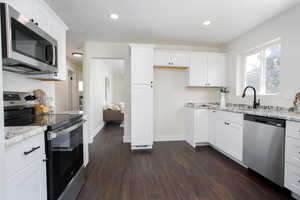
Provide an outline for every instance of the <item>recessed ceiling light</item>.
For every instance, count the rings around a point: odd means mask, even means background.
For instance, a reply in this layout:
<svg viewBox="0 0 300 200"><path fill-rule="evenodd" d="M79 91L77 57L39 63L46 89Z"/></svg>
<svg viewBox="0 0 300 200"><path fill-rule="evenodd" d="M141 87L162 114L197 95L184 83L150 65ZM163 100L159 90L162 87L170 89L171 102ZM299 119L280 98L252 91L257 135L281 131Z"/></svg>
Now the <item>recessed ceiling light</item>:
<svg viewBox="0 0 300 200"><path fill-rule="evenodd" d="M207 26L211 24L211 21L207 20L203 22L203 25Z"/></svg>
<svg viewBox="0 0 300 200"><path fill-rule="evenodd" d="M75 52L71 54L73 55L71 56L81 58L83 55L83 53Z"/></svg>
<svg viewBox="0 0 300 200"><path fill-rule="evenodd" d="M119 15L114 13L112 13L111 15L110 13L110 18L114 20L115 20L119 19Z"/></svg>

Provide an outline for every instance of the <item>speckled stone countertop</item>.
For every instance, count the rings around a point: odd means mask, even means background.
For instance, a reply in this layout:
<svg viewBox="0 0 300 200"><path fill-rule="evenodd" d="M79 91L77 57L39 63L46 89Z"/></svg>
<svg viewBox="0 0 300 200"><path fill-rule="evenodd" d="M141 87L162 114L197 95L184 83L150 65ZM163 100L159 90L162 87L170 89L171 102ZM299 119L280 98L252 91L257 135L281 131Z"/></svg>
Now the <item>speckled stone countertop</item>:
<svg viewBox="0 0 300 200"><path fill-rule="evenodd" d="M46 132L47 126L12 126L10 127L5 127L5 144L6 148L11 146L15 144L25 140L36 135L44 133L45 130Z"/></svg>
<svg viewBox="0 0 300 200"><path fill-rule="evenodd" d="M217 110L231 112L246 114L250 114L255 115L267 117L274 118L282 119L292 121L300 122L300 113L291 112L290 113L288 108L280 107L266 106L262 106L257 109L253 109L252 106L247 105L243 104L227 104L226 107L222 107L217 104L213 103L202 104L200 103L186 103L184 107L188 107L196 109L204 109Z"/></svg>

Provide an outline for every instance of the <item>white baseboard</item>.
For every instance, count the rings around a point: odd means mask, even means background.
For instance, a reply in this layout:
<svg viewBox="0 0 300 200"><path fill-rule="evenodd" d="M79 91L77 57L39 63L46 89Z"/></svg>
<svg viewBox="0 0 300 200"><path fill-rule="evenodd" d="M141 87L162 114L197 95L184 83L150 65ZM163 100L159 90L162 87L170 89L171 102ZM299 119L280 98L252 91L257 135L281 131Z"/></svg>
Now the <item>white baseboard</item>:
<svg viewBox="0 0 300 200"><path fill-rule="evenodd" d="M156 135L154 138L154 142L172 141L184 141L184 135ZM125 136L124 134L123 139L123 143L131 143L131 137L129 136Z"/></svg>
<svg viewBox="0 0 300 200"><path fill-rule="evenodd" d="M100 124L93 130L90 138L89 141L90 144L93 143L94 138L101 130L104 126L106 124L102 123Z"/></svg>
<svg viewBox="0 0 300 200"><path fill-rule="evenodd" d="M156 142L169 141L184 141L184 135L157 135L154 137L154 141Z"/></svg>

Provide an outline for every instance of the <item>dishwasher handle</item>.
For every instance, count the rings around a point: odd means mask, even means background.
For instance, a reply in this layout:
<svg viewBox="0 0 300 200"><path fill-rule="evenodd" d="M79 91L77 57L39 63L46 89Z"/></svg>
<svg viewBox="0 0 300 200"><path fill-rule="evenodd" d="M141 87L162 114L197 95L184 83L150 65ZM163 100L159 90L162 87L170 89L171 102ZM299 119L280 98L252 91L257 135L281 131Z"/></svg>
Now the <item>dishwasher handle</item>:
<svg viewBox="0 0 300 200"><path fill-rule="evenodd" d="M273 126L285 128L286 126L286 121L282 119L271 118L267 117L259 116L255 115L245 114L244 116L244 120L249 121L265 124Z"/></svg>

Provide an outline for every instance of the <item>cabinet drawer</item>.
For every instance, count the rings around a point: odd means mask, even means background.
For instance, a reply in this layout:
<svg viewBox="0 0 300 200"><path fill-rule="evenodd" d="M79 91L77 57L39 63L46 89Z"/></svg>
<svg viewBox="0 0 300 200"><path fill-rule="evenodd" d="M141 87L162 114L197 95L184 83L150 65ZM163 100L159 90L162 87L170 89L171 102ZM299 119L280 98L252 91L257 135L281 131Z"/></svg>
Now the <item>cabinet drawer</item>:
<svg viewBox="0 0 300 200"><path fill-rule="evenodd" d="M217 111L217 117L218 119L222 119L227 122L230 122L241 125L243 124L243 114L230 112L222 111Z"/></svg>
<svg viewBox="0 0 300 200"><path fill-rule="evenodd" d="M286 124L286 135L292 137L299 139L300 139L300 123L298 122L287 121Z"/></svg>
<svg viewBox="0 0 300 200"><path fill-rule="evenodd" d="M6 149L5 156L5 164L6 174L7 178L8 178L29 165L33 162L37 160L39 160L43 158L44 150L44 143L43 138L44 138L43 134L39 134L41 135L34 136L23 141L17 144L11 146Z"/></svg>
<svg viewBox="0 0 300 200"><path fill-rule="evenodd" d="M297 165L299 168L300 166L300 140L299 140L292 138L287 137L286 140L286 149L285 158L286 162L288 162Z"/></svg>
<svg viewBox="0 0 300 200"><path fill-rule="evenodd" d="M300 168L297 167L293 165L286 163L285 166L285 187L292 191L293 192L299 195L300 193Z"/></svg>

